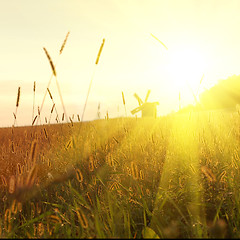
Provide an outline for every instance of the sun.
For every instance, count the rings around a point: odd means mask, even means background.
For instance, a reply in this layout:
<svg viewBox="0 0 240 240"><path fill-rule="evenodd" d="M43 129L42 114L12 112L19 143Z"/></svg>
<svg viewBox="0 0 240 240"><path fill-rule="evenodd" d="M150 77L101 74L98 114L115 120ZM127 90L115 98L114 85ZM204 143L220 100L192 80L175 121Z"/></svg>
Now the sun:
<svg viewBox="0 0 240 240"><path fill-rule="evenodd" d="M174 50L169 49L166 67L169 81L175 89L175 90L179 92L187 98L191 99L191 102L195 100L193 95L198 95L201 85L200 83L204 74L206 73L208 67L208 63L207 58L199 48L193 47L187 47L189 46L183 47L182 46L177 49L172 49Z"/></svg>

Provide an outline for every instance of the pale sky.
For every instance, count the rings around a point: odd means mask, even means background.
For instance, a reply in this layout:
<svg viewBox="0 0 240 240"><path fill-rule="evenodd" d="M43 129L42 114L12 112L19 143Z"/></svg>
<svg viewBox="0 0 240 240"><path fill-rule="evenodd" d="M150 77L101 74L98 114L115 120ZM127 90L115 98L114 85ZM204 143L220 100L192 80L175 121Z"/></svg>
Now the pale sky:
<svg viewBox="0 0 240 240"><path fill-rule="evenodd" d="M36 81L35 115L37 107L41 105L45 90L51 75L51 68L42 47L47 49L56 67L57 75L68 115L77 114L81 116L91 78L96 69L86 109L84 120L93 120L97 118L97 109L100 102L101 118L105 116L107 110L110 117L117 117L126 116L122 100L122 90L126 99L127 116L132 116L130 111L139 105L133 96L135 92L144 100L148 89L152 89L148 101L159 101L158 116L164 115L177 110L179 106L179 91L181 95L181 106L186 105L194 101L189 85L196 94L201 77L204 73L204 78L200 88L200 92L211 87L221 79L225 79L229 76L240 74L240 13L240 1L236 0L106 0L0 0L0 100L0 127L13 125L13 112L15 112L18 86L22 87L17 117L17 125L31 125L33 104L33 82ZM55 78L53 78L50 88L60 116L63 112L56 86ZM47 96L41 116L49 117L52 104L51 99ZM95 69L95 61L103 38L105 38L105 43L99 63ZM68 30L70 34L62 55L58 57L59 51ZM151 34L155 36L167 46L167 51Z"/></svg>

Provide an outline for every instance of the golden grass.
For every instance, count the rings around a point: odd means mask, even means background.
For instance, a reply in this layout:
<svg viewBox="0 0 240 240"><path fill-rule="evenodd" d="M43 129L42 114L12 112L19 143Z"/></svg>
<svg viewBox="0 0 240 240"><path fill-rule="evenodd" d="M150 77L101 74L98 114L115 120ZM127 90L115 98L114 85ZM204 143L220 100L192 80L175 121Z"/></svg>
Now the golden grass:
<svg viewBox="0 0 240 240"><path fill-rule="evenodd" d="M46 48L44 46L43 49L49 61L52 71L53 74L56 78L56 70L52 60Z"/></svg>

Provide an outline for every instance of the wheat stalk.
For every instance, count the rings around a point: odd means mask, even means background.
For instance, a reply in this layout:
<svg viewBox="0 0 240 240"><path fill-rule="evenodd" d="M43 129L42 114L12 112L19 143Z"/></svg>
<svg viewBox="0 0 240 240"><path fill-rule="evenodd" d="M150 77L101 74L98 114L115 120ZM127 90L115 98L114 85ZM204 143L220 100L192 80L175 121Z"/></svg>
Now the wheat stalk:
<svg viewBox="0 0 240 240"><path fill-rule="evenodd" d="M34 113L35 99L35 95L36 87L36 83L34 80L33 91L33 107L32 118L32 122L34 117Z"/></svg>
<svg viewBox="0 0 240 240"><path fill-rule="evenodd" d="M65 38L63 43L59 52L59 56L61 55L66 43L68 37L70 33L71 32L68 32L66 37ZM41 112L44 104L47 93L47 89L44 94L43 100L40 108L40 112ZM54 74L53 75L53 71L52 74L49 80L47 87L48 88L50 87L51 81ZM53 69L55 69L57 64L55 64L55 68ZM37 121L38 123L38 118Z"/></svg>
<svg viewBox="0 0 240 240"><path fill-rule="evenodd" d="M161 41L155 36L152 34L151 35L151 36L161 43L165 48L167 51L168 49L165 44Z"/></svg>
<svg viewBox="0 0 240 240"><path fill-rule="evenodd" d="M59 94L63 109L64 112L66 116L66 121L68 122L67 112L66 111L63 100L62 95L60 89L59 83L58 82L56 77L55 80L56 78L56 82Z"/></svg>
<svg viewBox="0 0 240 240"><path fill-rule="evenodd" d="M91 87L92 83L95 73L97 64L98 64L101 53L105 42L105 39L103 39L102 43L99 50L96 61L95 62L95 66L91 80L89 86L86 99L84 106L84 107L81 119L83 122L83 119L87 103L90 92Z"/></svg>
<svg viewBox="0 0 240 240"><path fill-rule="evenodd" d="M56 114L56 118L58 118L59 120L58 114L55 103L53 99L52 95L49 89L50 88L47 88L48 94L49 92L50 99L51 99L53 104L50 115L49 120L49 125L50 123L51 117L54 107L55 109Z"/></svg>

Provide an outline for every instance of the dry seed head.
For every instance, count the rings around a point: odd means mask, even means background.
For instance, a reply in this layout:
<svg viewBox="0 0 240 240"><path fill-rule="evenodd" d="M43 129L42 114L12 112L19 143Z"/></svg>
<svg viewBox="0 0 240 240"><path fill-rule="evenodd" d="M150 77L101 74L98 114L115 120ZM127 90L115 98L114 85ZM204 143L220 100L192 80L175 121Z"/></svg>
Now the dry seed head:
<svg viewBox="0 0 240 240"><path fill-rule="evenodd" d="M96 176L94 175L92 175L92 180L94 187L96 184Z"/></svg>
<svg viewBox="0 0 240 240"><path fill-rule="evenodd" d="M49 158L48 161L48 167L51 167L51 162Z"/></svg>
<svg viewBox="0 0 240 240"><path fill-rule="evenodd" d="M62 121L64 121L64 112L62 115Z"/></svg>
<svg viewBox="0 0 240 240"><path fill-rule="evenodd" d="M226 170L224 170L220 175L220 182L225 182Z"/></svg>
<svg viewBox="0 0 240 240"><path fill-rule="evenodd" d="M1 176L2 184L6 187L7 186L7 182L5 177L2 175Z"/></svg>
<svg viewBox="0 0 240 240"><path fill-rule="evenodd" d="M71 147L72 144L72 140L69 140L66 146L66 150L67 149L70 147Z"/></svg>
<svg viewBox="0 0 240 240"><path fill-rule="evenodd" d="M125 100L123 90L122 92L122 97L124 106L125 104Z"/></svg>
<svg viewBox="0 0 240 240"><path fill-rule="evenodd" d="M51 99L52 101L53 99L52 95L49 89L48 87L47 90Z"/></svg>
<svg viewBox="0 0 240 240"><path fill-rule="evenodd" d="M97 170L98 166L98 160L96 159L92 162L94 163L94 166Z"/></svg>
<svg viewBox="0 0 240 240"><path fill-rule="evenodd" d="M234 158L233 156L232 158L232 162L231 166L235 168L236 169L238 169L238 166L235 159Z"/></svg>
<svg viewBox="0 0 240 240"><path fill-rule="evenodd" d="M88 229L88 222L86 217L84 213L78 208L76 211L78 219L82 227L86 229L87 227Z"/></svg>
<svg viewBox="0 0 240 240"><path fill-rule="evenodd" d="M36 86L36 82L34 80L33 91L35 94Z"/></svg>
<svg viewBox="0 0 240 240"><path fill-rule="evenodd" d="M216 177L215 176L212 172L211 169L207 168L209 167L203 166L202 165L201 170L210 182L215 182L216 181Z"/></svg>
<svg viewBox="0 0 240 240"><path fill-rule="evenodd" d="M80 117L78 113L77 115L79 123L80 121Z"/></svg>
<svg viewBox="0 0 240 240"><path fill-rule="evenodd" d="M20 163L18 163L17 166L17 171L18 175L21 175L22 173L22 171Z"/></svg>
<svg viewBox="0 0 240 240"><path fill-rule="evenodd" d="M127 166L126 165L127 174L130 175L131 175L131 169Z"/></svg>
<svg viewBox="0 0 240 240"><path fill-rule="evenodd" d="M91 205L93 206L93 203L90 195L88 191L87 193L87 197Z"/></svg>
<svg viewBox="0 0 240 240"><path fill-rule="evenodd" d="M107 162L109 166L113 167L114 165L113 155L110 153L108 153L106 157L107 158Z"/></svg>
<svg viewBox="0 0 240 240"><path fill-rule="evenodd" d="M66 202L66 201L62 196L58 196L58 197L62 202Z"/></svg>
<svg viewBox="0 0 240 240"><path fill-rule="evenodd" d="M27 187L30 188L32 187L37 176L37 169L36 165L32 167L27 177L26 184Z"/></svg>
<svg viewBox="0 0 240 240"><path fill-rule="evenodd" d="M51 110L51 115L53 111L55 106L55 103L54 103Z"/></svg>
<svg viewBox="0 0 240 240"><path fill-rule="evenodd" d="M31 145L30 156L29 160L30 160L31 163L35 163L36 159L36 154L37 142L38 141L34 140Z"/></svg>
<svg viewBox="0 0 240 240"><path fill-rule="evenodd" d="M18 206L17 205L16 199L14 199L11 206L11 212L14 214L16 214L18 210Z"/></svg>
<svg viewBox="0 0 240 240"><path fill-rule="evenodd" d="M14 193L15 189L16 181L16 179L14 175L12 175L9 180L9 192L10 194Z"/></svg>
<svg viewBox="0 0 240 240"><path fill-rule="evenodd" d="M116 189L116 191L119 187L118 183L116 182L112 183L110 186L110 190L112 190Z"/></svg>
<svg viewBox="0 0 240 240"><path fill-rule="evenodd" d="M4 219L4 227L8 233L11 232L12 227L11 222L11 211L8 207L5 212Z"/></svg>
<svg viewBox="0 0 240 240"><path fill-rule="evenodd" d="M138 168L136 164L132 161L131 164L131 169L132 175L134 179L138 179Z"/></svg>
<svg viewBox="0 0 240 240"><path fill-rule="evenodd" d="M140 171L139 174L140 175L140 179L143 180L144 180L144 173L141 169Z"/></svg>
<svg viewBox="0 0 240 240"><path fill-rule="evenodd" d="M58 223L62 224L62 220L57 216L55 215L50 215L49 218L50 222L57 223Z"/></svg>
<svg viewBox="0 0 240 240"><path fill-rule="evenodd" d="M17 108L19 106L20 94L20 87L18 87L18 93L17 97L16 106Z"/></svg>
<svg viewBox="0 0 240 240"><path fill-rule="evenodd" d="M91 173L94 169L93 157L91 154L89 157L89 171L91 171Z"/></svg>
<svg viewBox="0 0 240 240"><path fill-rule="evenodd" d="M38 236L41 236L39 237L43 236L45 230L44 227L43 223L39 223L37 229Z"/></svg>
<svg viewBox="0 0 240 240"><path fill-rule="evenodd" d="M105 39L103 39L103 41L99 50L97 58L95 64L97 65L102 51L105 41Z"/></svg>
<svg viewBox="0 0 240 240"><path fill-rule="evenodd" d="M66 44L68 37L70 33L71 32L68 32L65 38L60 50L60 54L62 54L62 52Z"/></svg>
<svg viewBox="0 0 240 240"><path fill-rule="evenodd" d="M44 126L44 133L46 140L48 137L48 136L46 128Z"/></svg>
<svg viewBox="0 0 240 240"><path fill-rule="evenodd" d="M80 170L78 169L76 169L76 175L77 179L81 184L83 181L83 176Z"/></svg>
<svg viewBox="0 0 240 240"><path fill-rule="evenodd" d="M52 71L54 75L55 77L56 75L56 71L54 65L50 56L48 53L48 52L45 47L43 48L48 59L52 69Z"/></svg>

